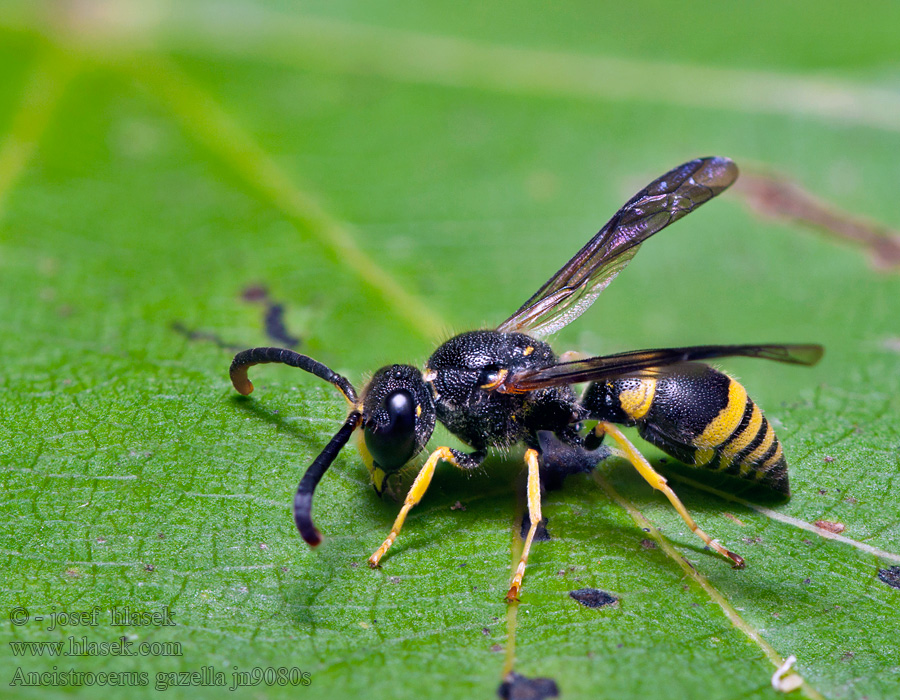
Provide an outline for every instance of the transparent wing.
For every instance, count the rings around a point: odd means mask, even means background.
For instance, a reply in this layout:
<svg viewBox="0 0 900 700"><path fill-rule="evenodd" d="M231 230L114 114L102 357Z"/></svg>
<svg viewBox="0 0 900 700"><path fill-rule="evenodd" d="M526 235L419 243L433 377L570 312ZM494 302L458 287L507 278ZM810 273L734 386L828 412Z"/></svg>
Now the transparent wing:
<svg viewBox="0 0 900 700"><path fill-rule="evenodd" d="M542 369L526 370L507 376L504 382L495 389L504 393L524 393L532 390L611 378L640 372L645 375L654 369L677 363L733 356L753 357L800 365L814 365L822 356L825 350L819 345L773 345L719 345L633 351L614 355L596 357L553 365Z"/></svg>
<svg viewBox="0 0 900 700"><path fill-rule="evenodd" d="M625 204L597 234L517 311L496 329L502 332L525 332L538 337L554 333L580 316L632 258L643 241L723 191L737 179L738 168L731 160L721 157L711 157L690 161L667 173L650 184Z"/></svg>

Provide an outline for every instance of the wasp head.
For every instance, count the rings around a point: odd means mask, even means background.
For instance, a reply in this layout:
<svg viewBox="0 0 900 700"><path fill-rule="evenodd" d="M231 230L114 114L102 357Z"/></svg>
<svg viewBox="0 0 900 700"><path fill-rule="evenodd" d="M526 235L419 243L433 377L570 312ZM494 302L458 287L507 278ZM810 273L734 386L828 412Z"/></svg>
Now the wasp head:
<svg viewBox="0 0 900 700"><path fill-rule="evenodd" d="M406 365L392 365L378 370L366 387L362 401L363 453L370 471L376 492L381 495L384 490L385 478L400 470L406 463L420 452L431 437L435 423L435 411L432 396L417 368Z"/></svg>

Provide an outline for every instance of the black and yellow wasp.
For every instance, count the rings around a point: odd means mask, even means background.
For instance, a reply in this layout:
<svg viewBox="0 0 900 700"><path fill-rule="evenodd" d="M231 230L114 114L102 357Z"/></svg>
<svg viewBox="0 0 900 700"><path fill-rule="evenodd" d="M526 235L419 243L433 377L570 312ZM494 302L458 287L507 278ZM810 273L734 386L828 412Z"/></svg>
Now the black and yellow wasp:
<svg viewBox="0 0 900 700"><path fill-rule="evenodd" d="M399 533L409 511L422 499L441 460L466 470L481 466L488 449L524 443L530 525L518 565L513 574L506 600L517 601L533 537L541 520L541 480L574 471L589 471L601 459L613 453L627 458L652 487L663 492L688 525L707 545L742 568L744 561L700 530L672 489L616 426L637 426L640 436L687 464L721 471L789 493L787 469L781 446L766 418L737 381L699 361L728 356L756 357L803 365L815 364L824 352L819 345L724 345L645 350L562 362L541 338L561 329L581 315L634 256L645 240L731 186L739 173L734 163L724 157L692 160L663 175L638 193L567 263L497 329L467 332L448 339L430 356L423 371L408 365L392 365L378 370L361 394L342 376L309 357L279 348L256 348L237 353L229 371L236 390L245 395L254 390L246 372L252 365L276 362L299 368L335 385L351 405L348 418L300 480L294 501L294 518L301 535L313 547L322 539L311 518L312 495L320 479L357 428L362 428L361 450L379 495L388 479L424 449L438 420L474 450L468 453L444 446L434 449L421 467L386 540L368 560L376 568ZM573 384L591 382L581 398L571 389ZM619 449L599 444L607 434ZM587 434L582 423L598 421Z"/></svg>

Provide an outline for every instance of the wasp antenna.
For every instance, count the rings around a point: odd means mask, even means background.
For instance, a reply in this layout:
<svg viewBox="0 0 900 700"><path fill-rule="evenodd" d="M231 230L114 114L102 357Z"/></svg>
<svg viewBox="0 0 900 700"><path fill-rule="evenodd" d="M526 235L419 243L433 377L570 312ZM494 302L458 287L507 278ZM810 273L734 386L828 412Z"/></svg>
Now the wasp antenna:
<svg viewBox="0 0 900 700"><path fill-rule="evenodd" d="M295 523L302 537L310 546L314 547L320 544L322 537L312 521L311 515L312 497L317 485L340 451L347 443L352 433L360 423L362 416L359 411L352 411L343 425L307 470L300 482L294 500L294 515Z"/></svg>
<svg viewBox="0 0 900 700"><path fill-rule="evenodd" d="M268 347L257 347L239 352L234 358L230 368L230 377L235 389L242 395L248 395L252 392L254 387L248 376L248 369L256 364L280 363L301 369L331 383L341 391L350 403L355 405L358 399L356 390L346 378L336 373L325 365L309 357L287 349Z"/></svg>

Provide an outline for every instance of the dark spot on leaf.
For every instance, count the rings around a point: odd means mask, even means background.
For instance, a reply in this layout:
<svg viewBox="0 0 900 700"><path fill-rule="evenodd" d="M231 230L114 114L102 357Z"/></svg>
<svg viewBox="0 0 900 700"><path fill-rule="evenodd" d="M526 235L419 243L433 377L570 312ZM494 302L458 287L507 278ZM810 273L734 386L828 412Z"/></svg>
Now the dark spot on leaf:
<svg viewBox="0 0 900 700"><path fill-rule="evenodd" d="M648 550L657 549L658 545L655 541L651 539L646 538L641 540L640 544L643 548Z"/></svg>
<svg viewBox="0 0 900 700"><path fill-rule="evenodd" d="M285 327L283 319L284 310L282 304L269 304L266 310L264 321L265 329L268 336L275 341L284 345L289 348L294 348L300 345L300 338L290 334Z"/></svg>
<svg viewBox="0 0 900 700"><path fill-rule="evenodd" d="M822 520L816 520L814 524L819 528L835 534L838 534L844 531L846 527L844 524L832 521Z"/></svg>
<svg viewBox="0 0 900 700"><path fill-rule="evenodd" d="M809 578L805 578L801 583L806 586L811 584L811 579Z"/></svg>
<svg viewBox="0 0 900 700"><path fill-rule="evenodd" d="M490 636L490 629L486 627L485 626L482 630L482 634L486 636Z"/></svg>
<svg viewBox="0 0 900 700"><path fill-rule="evenodd" d="M538 525L534 536L533 541L539 542L544 541L549 541L551 537L546 527L549 518L544 517ZM530 519L527 512L523 517L520 529L520 535L522 539L526 539L530 525Z"/></svg>
<svg viewBox="0 0 900 700"><path fill-rule="evenodd" d="M466 507L459 501L457 501L451 506L451 510L458 510L465 511Z"/></svg>
<svg viewBox="0 0 900 700"><path fill-rule="evenodd" d="M731 513L727 512L723 512L724 517L725 517L731 520L737 524L741 526L745 525L742 521Z"/></svg>
<svg viewBox="0 0 900 700"><path fill-rule="evenodd" d="M231 351L238 351L244 348L240 346L228 343L215 333L189 329L182 322L174 321L170 326L172 330L182 335L190 341L206 341L211 342L220 348Z"/></svg>
<svg viewBox="0 0 900 700"><path fill-rule="evenodd" d="M812 228L832 237L860 246L868 253L874 268L880 270L894 270L900 267L900 233L880 223L867 220L844 211L815 196L797 183L786 178L764 174L745 174L733 191L744 198L747 205L759 214L778 220L793 222Z"/></svg>
<svg viewBox="0 0 900 700"><path fill-rule="evenodd" d="M570 597L586 607L593 608L597 608L615 605L618 601L618 598L612 594L598 589L586 588L569 592Z"/></svg>
<svg viewBox="0 0 900 700"><path fill-rule="evenodd" d="M821 495L827 495L827 490L825 489L819 489L818 492Z"/></svg>
<svg viewBox="0 0 900 700"><path fill-rule="evenodd" d="M547 678L536 678L530 679L515 672L510 672L498 688L497 695L504 700L542 700L559 696L558 686L554 680Z"/></svg>
<svg viewBox="0 0 900 700"><path fill-rule="evenodd" d="M151 572L155 571L155 566L152 564L145 564L144 568L146 572Z"/></svg>
<svg viewBox="0 0 900 700"><path fill-rule="evenodd" d="M253 302L266 300L268 297L268 290L264 285L258 284L254 284L246 287L241 293L241 300Z"/></svg>
<svg viewBox="0 0 900 700"><path fill-rule="evenodd" d="M893 588L900 589L900 566L895 566L885 569L878 570L878 578L884 583Z"/></svg>
<svg viewBox="0 0 900 700"><path fill-rule="evenodd" d="M284 323L284 305L276 302L270 298L267 287L261 284L255 284L247 287L242 291L241 298L245 301L254 303L258 302L264 304L264 330L270 339L287 348L297 348L301 343L301 339L289 333Z"/></svg>

